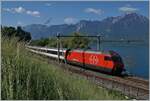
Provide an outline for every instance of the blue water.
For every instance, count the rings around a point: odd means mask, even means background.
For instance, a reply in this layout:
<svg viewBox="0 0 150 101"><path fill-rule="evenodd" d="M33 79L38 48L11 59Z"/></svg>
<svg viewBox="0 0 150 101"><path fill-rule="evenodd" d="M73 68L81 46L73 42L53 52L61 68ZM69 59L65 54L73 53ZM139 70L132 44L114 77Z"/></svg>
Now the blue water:
<svg viewBox="0 0 150 101"><path fill-rule="evenodd" d="M112 50L118 53L119 53L122 58L125 65L126 70L132 74L133 74L140 77L147 79L149 79L149 50L148 45L122 45L124 46L117 45L119 46L115 45L109 45L103 44L100 49L103 50ZM96 45L92 46L92 49L95 49L96 47Z"/></svg>

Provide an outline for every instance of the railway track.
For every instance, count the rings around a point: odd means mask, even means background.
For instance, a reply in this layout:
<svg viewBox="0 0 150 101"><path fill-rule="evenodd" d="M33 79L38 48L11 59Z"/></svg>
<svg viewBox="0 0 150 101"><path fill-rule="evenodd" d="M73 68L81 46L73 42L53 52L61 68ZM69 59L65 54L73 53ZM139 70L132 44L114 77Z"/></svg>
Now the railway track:
<svg viewBox="0 0 150 101"><path fill-rule="evenodd" d="M146 89L149 89L149 84L148 80L143 80L145 79L141 80L139 79L141 78L136 78L135 80L135 77L127 77L123 78L119 77L115 77L114 79L121 82L125 82L131 85L132 85Z"/></svg>
<svg viewBox="0 0 150 101"><path fill-rule="evenodd" d="M149 82L150 81L146 80L136 77L121 77L113 76L105 74L104 74L97 72L82 68L78 66L75 66L63 63L64 62L58 63L58 61L51 59L49 59L48 63L55 65L58 65L56 66L60 67L65 70L70 71L68 72L79 74L79 75L84 77L95 83L100 86L103 87L114 90L119 91L123 94L128 96L132 98L146 100L144 99L149 99ZM41 54L39 55L45 56L49 58L51 57ZM38 52L31 51L34 53L38 54Z"/></svg>
<svg viewBox="0 0 150 101"><path fill-rule="evenodd" d="M149 84L148 80L143 79L138 77L126 77L125 79L138 83L143 84L147 86L149 86Z"/></svg>

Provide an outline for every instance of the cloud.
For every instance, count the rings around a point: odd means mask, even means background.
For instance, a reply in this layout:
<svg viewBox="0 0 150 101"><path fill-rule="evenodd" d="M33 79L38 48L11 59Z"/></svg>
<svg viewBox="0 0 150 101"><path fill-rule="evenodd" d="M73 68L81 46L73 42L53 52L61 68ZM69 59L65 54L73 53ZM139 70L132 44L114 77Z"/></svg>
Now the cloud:
<svg viewBox="0 0 150 101"><path fill-rule="evenodd" d="M101 9L88 8L86 8L85 11L87 13L92 13L100 15L101 14L105 12Z"/></svg>
<svg viewBox="0 0 150 101"><path fill-rule="evenodd" d="M40 17L40 12L38 11L28 10L20 6L21 7L13 8L3 8L3 11L10 12L10 13L14 13L25 14L30 15L36 17Z"/></svg>
<svg viewBox="0 0 150 101"><path fill-rule="evenodd" d="M24 13L26 10L22 7L18 7L16 8L3 8L4 11L12 13Z"/></svg>
<svg viewBox="0 0 150 101"><path fill-rule="evenodd" d="M64 20L65 23L68 24L73 24L77 22L77 19L76 19L72 17L66 17Z"/></svg>
<svg viewBox="0 0 150 101"><path fill-rule="evenodd" d="M21 13L25 12L25 9L22 7L17 7L19 8L14 8L14 11L17 13Z"/></svg>
<svg viewBox="0 0 150 101"><path fill-rule="evenodd" d="M139 9L131 7L132 6L123 6L125 7L121 7L120 6L119 11L126 13L132 13L138 11Z"/></svg>
<svg viewBox="0 0 150 101"><path fill-rule="evenodd" d="M28 10L27 12L26 10L26 14L37 17L40 17L40 12L38 11L32 11Z"/></svg>

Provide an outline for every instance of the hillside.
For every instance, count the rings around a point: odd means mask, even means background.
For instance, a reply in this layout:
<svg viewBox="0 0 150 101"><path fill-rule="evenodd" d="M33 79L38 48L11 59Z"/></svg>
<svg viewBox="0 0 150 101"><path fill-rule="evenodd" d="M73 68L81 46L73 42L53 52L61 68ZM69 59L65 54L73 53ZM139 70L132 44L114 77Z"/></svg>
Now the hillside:
<svg viewBox="0 0 150 101"><path fill-rule="evenodd" d="M33 39L39 39L42 37L47 37L56 36L57 33L61 33L62 34L67 35L73 32L80 32L85 33L89 35L93 35L102 34L105 38L112 39L118 39L122 38L135 39L148 39L149 21L145 16L135 13L129 13L131 14L127 14L120 16L112 17L108 17L100 21L94 21L82 20L75 24L70 25L66 24L58 25L53 25L49 26L40 24L34 24L28 25L23 27L23 29L31 33Z"/></svg>
<svg viewBox="0 0 150 101"><path fill-rule="evenodd" d="M101 100L108 99L110 100L115 99L125 99L124 95L123 95L118 92L113 91L99 87L98 87L94 84L83 78L74 74L70 75L67 71L63 71L55 66L46 62L47 60L44 59L31 53L26 50L25 49L24 43L20 42L19 44L16 39L8 39L2 38L2 49L1 80L1 98L4 100L18 100L16 99L23 100L60 100L58 99L65 100L69 99L72 100L76 99L78 100L82 99L84 100L88 100L88 99L92 100L97 99Z"/></svg>

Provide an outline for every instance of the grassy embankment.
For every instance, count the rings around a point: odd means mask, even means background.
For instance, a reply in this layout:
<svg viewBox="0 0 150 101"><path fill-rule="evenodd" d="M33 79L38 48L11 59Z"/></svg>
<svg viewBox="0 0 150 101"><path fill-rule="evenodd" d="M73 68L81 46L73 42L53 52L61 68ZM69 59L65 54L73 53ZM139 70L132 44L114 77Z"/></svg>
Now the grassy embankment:
<svg viewBox="0 0 150 101"><path fill-rule="evenodd" d="M12 39L10 40L2 38L2 59L1 70L2 74L1 87L1 95L2 99L54 99L125 99L123 95L122 95L117 92L112 91L98 87L90 82L89 81L77 76L69 75L68 73L61 70L52 65L48 64L45 62L38 59L37 56L30 53L25 50L23 43L17 43L16 39Z"/></svg>

